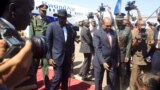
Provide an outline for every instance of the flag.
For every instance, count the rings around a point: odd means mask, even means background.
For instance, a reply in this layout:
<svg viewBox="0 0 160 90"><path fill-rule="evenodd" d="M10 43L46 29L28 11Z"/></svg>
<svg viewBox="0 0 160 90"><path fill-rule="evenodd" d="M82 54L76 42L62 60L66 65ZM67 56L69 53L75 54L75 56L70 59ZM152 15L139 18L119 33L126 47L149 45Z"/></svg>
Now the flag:
<svg viewBox="0 0 160 90"><path fill-rule="evenodd" d="M115 15L121 13L121 6L122 0L117 0L116 7L115 5L114 13Z"/></svg>

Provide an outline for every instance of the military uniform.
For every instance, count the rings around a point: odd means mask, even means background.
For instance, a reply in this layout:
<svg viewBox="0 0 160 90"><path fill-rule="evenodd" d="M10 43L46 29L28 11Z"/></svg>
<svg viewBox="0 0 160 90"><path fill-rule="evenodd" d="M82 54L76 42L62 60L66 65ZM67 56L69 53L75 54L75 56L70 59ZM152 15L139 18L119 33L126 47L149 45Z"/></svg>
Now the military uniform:
<svg viewBox="0 0 160 90"><path fill-rule="evenodd" d="M41 18L41 16L37 15L39 16L33 16L31 23L29 34L29 37L36 36L40 36L44 35L44 37L46 32L47 26L50 22L50 21L47 17Z"/></svg>
<svg viewBox="0 0 160 90"><path fill-rule="evenodd" d="M120 90L123 90L127 88L128 86L129 79L130 75L130 62L128 61L129 62L125 62L125 58L128 58L129 60L130 57L131 48L132 36L130 27L126 26L123 30L118 30L117 35L118 33L118 42L120 50L120 59L121 57L120 62L119 72L120 86Z"/></svg>
<svg viewBox="0 0 160 90"><path fill-rule="evenodd" d="M117 32L118 40L119 47L120 51L120 63L118 69L118 76L120 77L117 77L118 86L117 89L120 90L124 90L129 86L128 81L129 83L130 71L130 64L129 60L131 52L131 45L132 39L131 28L128 26L126 24L124 20L124 19L125 14L123 13L119 13L121 14L116 14L116 25L115 27ZM125 60L127 59L128 61Z"/></svg>
<svg viewBox="0 0 160 90"><path fill-rule="evenodd" d="M146 30L145 31L142 36L142 33L140 36L138 29L137 31L133 31L132 34L132 41L135 42L136 40L135 46L132 46L132 56L133 60L132 63L133 65L131 70L130 85L130 90L137 90L137 88L135 84L136 82L137 77L140 73L144 73L148 71L149 71L149 67L147 61L146 63L146 58L148 54L149 50L151 46L150 47L150 43L149 43L152 38L152 36L150 32ZM136 38L139 37L141 38Z"/></svg>
<svg viewBox="0 0 160 90"><path fill-rule="evenodd" d="M39 15L35 16L33 16L30 24L29 37L38 36L45 36L46 31L47 27L47 26L50 22L50 21L45 15L43 18ZM36 68L37 71L40 62L41 60L41 64L43 73L43 77L46 89L49 89L50 86L47 86L51 83L49 83L48 72L48 60L45 58L41 59L35 59L34 58L33 63ZM43 7L42 5L41 7Z"/></svg>

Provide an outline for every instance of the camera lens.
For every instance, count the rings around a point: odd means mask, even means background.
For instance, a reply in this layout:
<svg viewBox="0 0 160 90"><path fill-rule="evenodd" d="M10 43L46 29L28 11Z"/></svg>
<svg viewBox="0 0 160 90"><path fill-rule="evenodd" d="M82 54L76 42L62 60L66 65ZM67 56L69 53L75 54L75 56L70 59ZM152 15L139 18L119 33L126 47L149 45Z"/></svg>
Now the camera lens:
<svg viewBox="0 0 160 90"><path fill-rule="evenodd" d="M32 37L31 39L33 46L32 44L33 58L44 58L46 56L47 50L46 38L43 36L34 36L36 37Z"/></svg>

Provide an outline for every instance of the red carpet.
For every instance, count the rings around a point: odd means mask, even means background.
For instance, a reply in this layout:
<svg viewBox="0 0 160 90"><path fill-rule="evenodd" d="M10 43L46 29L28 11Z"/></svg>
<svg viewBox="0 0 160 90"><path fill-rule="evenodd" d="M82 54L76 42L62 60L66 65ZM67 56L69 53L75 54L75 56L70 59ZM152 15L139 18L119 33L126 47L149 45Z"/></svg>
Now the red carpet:
<svg viewBox="0 0 160 90"><path fill-rule="evenodd" d="M95 87L91 85L85 83L81 81L71 78L70 79L70 83L69 90L95 90ZM43 70L39 69L37 75L38 89L39 90L45 90L43 82L42 71ZM52 79L53 73L52 69L49 69L49 75L50 81Z"/></svg>

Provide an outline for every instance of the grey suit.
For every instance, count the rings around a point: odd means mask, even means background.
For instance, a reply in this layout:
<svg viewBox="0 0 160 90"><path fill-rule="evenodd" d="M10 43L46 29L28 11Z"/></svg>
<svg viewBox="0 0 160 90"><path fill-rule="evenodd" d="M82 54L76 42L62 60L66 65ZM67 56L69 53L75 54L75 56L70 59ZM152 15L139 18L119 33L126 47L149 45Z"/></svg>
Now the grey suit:
<svg viewBox="0 0 160 90"><path fill-rule="evenodd" d="M119 59L119 52L117 36L116 32L113 30L109 30L111 31L107 32L102 29L95 31L93 35L93 43L95 52L95 56L93 62L95 78L95 82L96 90L102 90L102 83L104 71L103 65L101 64L106 63L110 66L109 67L110 71L107 71L107 90L114 90L115 86L115 81L117 70L117 63ZM107 33L110 33L112 40L112 46L110 46L109 41L107 37Z"/></svg>
<svg viewBox="0 0 160 90"><path fill-rule="evenodd" d="M84 54L84 60L83 64L79 73L82 77L82 79L87 78L87 75L89 72L90 67L91 63L91 59L93 50L92 39L91 34L89 28L88 28L84 26L81 31L81 32L80 36L81 34L81 39L80 52Z"/></svg>
<svg viewBox="0 0 160 90"><path fill-rule="evenodd" d="M81 38L80 52L83 53L92 53L93 51L92 38L91 33L89 29L90 28L84 27L83 27L80 34Z"/></svg>
<svg viewBox="0 0 160 90"><path fill-rule="evenodd" d="M159 68L160 62L160 58L159 60L160 56L160 46L159 48L160 44L160 41L158 37L160 35L158 35L160 31L160 25L159 25L155 28L154 33L154 39L155 43L153 47L152 46L151 57L152 55L151 69L153 72L160 72L160 66Z"/></svg>
<svg viewBox="0 0 160 90"><path fill-rule="evenodd" d="M74 29L73 31L70 24L68 24L65 26L67 30L67 40L65 43L64 33L62 28L59 23L60 22L53 22L48 25L46 33L46 37L48 42L48 46L49 48L47 56L49 59L53 59L55 62L56 63L54 67L55 76L52 82L51 86L51 90L58 90L58 88L61 82L62 87L61 85L62 90L67 90L68 88L68 78L70 75L71 69L72 55L74 51L74 44L75 36Z"/></svg>

